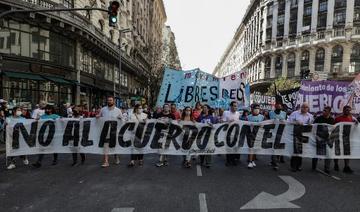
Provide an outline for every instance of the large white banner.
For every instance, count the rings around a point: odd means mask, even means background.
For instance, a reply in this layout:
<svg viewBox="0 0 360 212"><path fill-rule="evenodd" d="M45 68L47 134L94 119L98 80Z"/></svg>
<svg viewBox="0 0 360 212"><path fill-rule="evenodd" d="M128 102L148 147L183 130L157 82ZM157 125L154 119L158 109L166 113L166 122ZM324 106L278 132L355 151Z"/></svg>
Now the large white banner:
<svg viewBox="0 0 360 212"><path fill-rule="evenodd" d="M250 153L266 155L296 155L313 158L360 158L360 127L355 124L338 124L334 126L326 125L312 125L304 126L291 124L286 122L282 123L270 121L259 123L251 123L242 121L212 125L189 122L180 122L176 121L166 122L158 120L149 120L145 123L129 122L124 122L120 120L98 119L61 119L56 121L48 120L27 120L20 123L13 123L7 126L6 144L7 156L56 153L72 153L76 152L98 154L104 154L104 144L108 143L110 148L106 151L110 154L142 154L153 153L174 155L223 154L232 154L237 153L246 154Z"/></svg>

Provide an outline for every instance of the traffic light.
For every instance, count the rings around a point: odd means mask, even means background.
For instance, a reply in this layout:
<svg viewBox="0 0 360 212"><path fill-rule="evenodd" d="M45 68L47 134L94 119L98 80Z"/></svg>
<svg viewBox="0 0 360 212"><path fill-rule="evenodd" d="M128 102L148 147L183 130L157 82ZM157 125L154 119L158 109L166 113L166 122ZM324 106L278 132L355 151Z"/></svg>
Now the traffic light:
<svg viewBox="0 0 360 212"><path fill-rule="evenodd" d="M111 1L109 7L108 6L109 22L109 26L111 27L115 27L117 23L118 19L118 10L120 5L118 1Z"/></svg>

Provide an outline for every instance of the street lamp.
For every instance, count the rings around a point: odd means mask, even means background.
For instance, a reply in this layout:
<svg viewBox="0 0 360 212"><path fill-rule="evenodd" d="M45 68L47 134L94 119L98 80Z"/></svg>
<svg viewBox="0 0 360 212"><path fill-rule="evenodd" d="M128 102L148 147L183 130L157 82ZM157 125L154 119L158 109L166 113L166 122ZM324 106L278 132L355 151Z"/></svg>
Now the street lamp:
<svg viewBox="0 0 360 212"><path fill-rule="evenodd" d="M119 33L119 52L118 54L119 58L119 62L118 66L119 70L119 96L121 100L121 85L122 87L121 77L122 61L122 52L121 47L122 43L121 38L122 40L122 34L125 33L131 32L131 30L129 29L123 29L121 30L120 28Z"/></svg>

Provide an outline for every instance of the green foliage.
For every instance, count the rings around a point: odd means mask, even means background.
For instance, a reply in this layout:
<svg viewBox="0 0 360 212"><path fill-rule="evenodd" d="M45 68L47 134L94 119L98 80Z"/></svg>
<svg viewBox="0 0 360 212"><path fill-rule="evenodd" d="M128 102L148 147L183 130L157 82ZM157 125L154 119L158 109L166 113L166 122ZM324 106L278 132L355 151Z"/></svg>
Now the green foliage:
<svg viewBox="0 0 360 212"><path fill-rule="evenodd" d="M291 89L296 88L301 86L300 82L296 80L290 79L288 79L284 77L276 79L274 83L268 88L267 95L275 95L276 93L275 89L275 85L276 83L276 88L278 91L282 91Z"/></svg>

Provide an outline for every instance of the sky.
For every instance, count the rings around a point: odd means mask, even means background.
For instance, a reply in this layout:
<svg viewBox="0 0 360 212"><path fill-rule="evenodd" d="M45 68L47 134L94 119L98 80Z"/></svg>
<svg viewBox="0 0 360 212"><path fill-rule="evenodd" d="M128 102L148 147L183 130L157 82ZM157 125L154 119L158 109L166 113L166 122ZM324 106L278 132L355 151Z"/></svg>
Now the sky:
<svg viewBox="0 0 360 212"><path fill-rule="evenodd" d="M198 68L209 73L212 73L224 52L235 34L236 30L240 24L243 17L249 4L250 0L164 0L167 16L167 20L166 25L170 26L175 35L177 47L183 70L188 70Z"/></svg>

